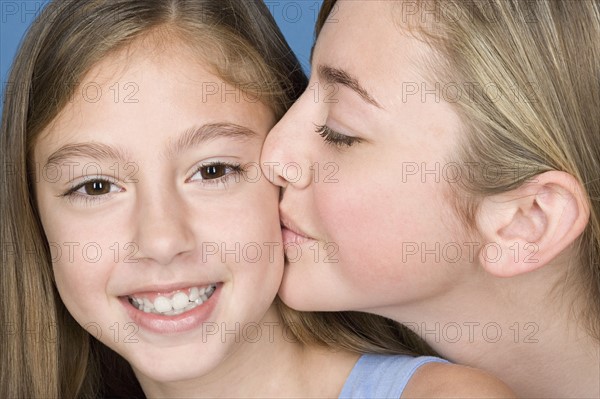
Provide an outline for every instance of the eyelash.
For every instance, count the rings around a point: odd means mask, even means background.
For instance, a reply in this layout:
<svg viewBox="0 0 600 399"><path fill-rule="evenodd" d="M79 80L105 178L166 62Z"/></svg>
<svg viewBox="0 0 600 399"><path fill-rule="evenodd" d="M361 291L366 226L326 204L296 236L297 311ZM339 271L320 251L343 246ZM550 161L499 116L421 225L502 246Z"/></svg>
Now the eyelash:
<svg viewBox="0 0 600 399"><path fill-rule="evenodd" d="M323 138L326 143L334 146L339 148L346 147L350 147L353 145L362 141L360 138L353 137L347 136L343 134L337 132L325 125L316 125L316 132Z"/></svg>
<svg viewBox="0 0 600 399"><path fill-rule="evenodd" d="M118 186L114 180L108 178L94 177L89 177L82 182L68 189L65 193L61 194L61 196L67 198L71 202L83 201L87 205L92 205L101 200L106 199L112 194L114 194L114 192L110 190L107 194L95 195L90 195L77 192L82 188L91 183L102 183L107 184L113 186Z"/></svg>
<svg viewBox="0 0 600 399"><path fill-rule="evenodd" d="M204 185L209 186L217 186L220 184L225 184L233 177L243 174L245 171L241 164L217 161L205 163L198 166L190 178L186 180L186 182L199 181ZM92 205L99 201L106 199L115 192L109 190L107 194L91 195L77 192L88 184L93 183L101 183L108 184L112 186L118 186L114 180L106 178L92 177L70 188L60 196L69 199L70 202L83 201L87 205ZM193 176L205 169L210 167L224 167L232 170L222 176L212 179L204 179L192 180Z"/></svg>
<svg viewBox="0 0 600 399"><path fill-rule="evenodd" d="M231 163L219 161L212 161L214 162L205 163L198 166L195 171L192 175L192 177L206 168L219 166L226 167L232 170L222 176L212 179L202 179L202 184L207 185L214 185L225 184L233 177L242 175L246 171L242 165L238 163Z"/></svg>

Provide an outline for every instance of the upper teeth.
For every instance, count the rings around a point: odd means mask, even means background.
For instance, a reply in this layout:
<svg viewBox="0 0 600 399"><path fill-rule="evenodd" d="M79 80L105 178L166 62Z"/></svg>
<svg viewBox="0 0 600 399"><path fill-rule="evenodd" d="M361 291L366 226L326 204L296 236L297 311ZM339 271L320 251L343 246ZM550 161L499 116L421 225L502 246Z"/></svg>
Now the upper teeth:
<svg viewBox="0 0 600 399"><path fill-rule="evenodd" d="M166 296L158 296L152 301L147 298L133 295L129 297L130 302L137 308L145 312L166 315L176 315L192 309L206 301L212 294L216 288L215 284L202 287L193 287L189 289L189 295L181 291L175 293L171 299Z"/></svg>

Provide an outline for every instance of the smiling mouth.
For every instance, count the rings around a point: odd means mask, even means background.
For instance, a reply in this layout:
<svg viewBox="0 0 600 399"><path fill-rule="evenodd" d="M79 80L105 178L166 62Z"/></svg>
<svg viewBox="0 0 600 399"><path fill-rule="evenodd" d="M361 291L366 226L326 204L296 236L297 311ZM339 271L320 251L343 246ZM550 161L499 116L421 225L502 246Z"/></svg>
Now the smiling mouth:
<svg viewBox="0 0 600 399"><path fill-rule="evenodd" d="M171 295L153 295L149 294L129 295L127 298L130 304L137 309L143 312L166 316L175 316L191 310L201 305L205 302L212 296L216 289L216 284L208 284L210 285L193 287L183 290L178 291Z"/></svg>

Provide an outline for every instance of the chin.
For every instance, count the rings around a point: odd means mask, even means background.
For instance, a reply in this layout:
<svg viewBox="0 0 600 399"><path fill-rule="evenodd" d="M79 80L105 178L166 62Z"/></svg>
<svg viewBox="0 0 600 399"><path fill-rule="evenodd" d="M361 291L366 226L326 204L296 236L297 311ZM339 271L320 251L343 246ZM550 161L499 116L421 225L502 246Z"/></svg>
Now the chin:
<svg viewBox="0 0 600 399"><path fill-rule="evenodd" d="M285 305L297 311L336 311L341 310L331 302L331 298L324 297L322 298L318 295L311 294L312 290L302 289L297 289L300 287L306 287L312 285L297 285L295 289L287 289L283 284L278 295Z"/></svg>
<svg viewBox="0 0 600 399"><path fill-rule="evenodd" d="M185 357L178 354L169 354L170 350L166 347L164 350L165 354L161 356L144 356L143 359L136 359L132 361L128 359L138 379L142 380L146 379L158 383L172 383L196 379L210 373L223 359L216 356L198 356L189 352Z"/></svg>

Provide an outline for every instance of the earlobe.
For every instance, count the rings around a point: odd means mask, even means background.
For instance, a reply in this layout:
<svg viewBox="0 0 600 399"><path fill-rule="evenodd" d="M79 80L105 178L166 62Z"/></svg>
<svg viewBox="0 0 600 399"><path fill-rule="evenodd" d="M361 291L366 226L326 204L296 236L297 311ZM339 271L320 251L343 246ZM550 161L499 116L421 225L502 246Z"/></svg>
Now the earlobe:
<svg viewBox="0 0 600 399"><path fill-rule="evenodd" d="M534 180L525 183L515 190L485 198L480 206L477 217L479 230L484 240L479 252L479 261L486 271L498 277L510 277L535 270L547 264L569 247L583 232L588 222L590 211L586 193L581 184L571 175L565 172L549 171L536 176Z"/></svg>

